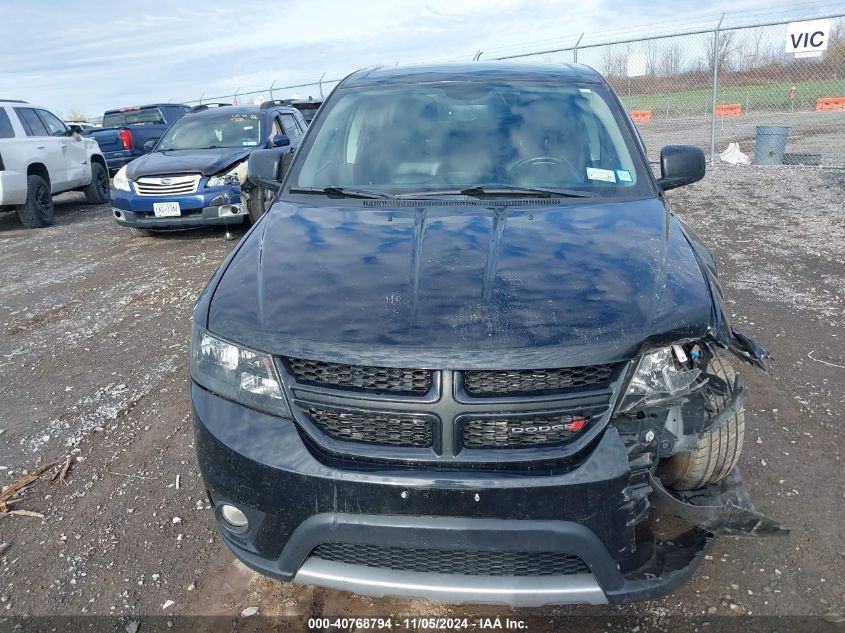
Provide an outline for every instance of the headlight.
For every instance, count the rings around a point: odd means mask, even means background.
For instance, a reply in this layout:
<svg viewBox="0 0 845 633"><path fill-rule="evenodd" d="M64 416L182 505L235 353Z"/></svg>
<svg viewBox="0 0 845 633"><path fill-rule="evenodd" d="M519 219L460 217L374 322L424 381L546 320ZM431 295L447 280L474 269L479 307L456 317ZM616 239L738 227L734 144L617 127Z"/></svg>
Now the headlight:
<svg viewBox="0 0 845 633"><path fill-rule="evenodd" d="M640 360L637 370L630 382L620 409L624 411L628 411L635 407L649 406L668 398L673 398L690 392L693 384L702 372L698 369L688 369L676 366L672 347L666 347L644 355Z"/></svg>
<svg viewBox="0 0 845 633"><path fill-rule="evenodd" d="M246 170L247 162L243 161L231 169L224 173L210 177L206 185L208 187L212 187L228 185L240 185L246 182Z"/></svg>
<svg viewBox="0 0 845 633"><path fill-rule="evenodd" d="M191 350L191 375L194 381L209 390L221 396L254 408L278 415L290 416L290 412L272 359L269 355L244 348L213 336L204 329L194 326Z"/></svg>
<svg viewBox="0 0 845 633"><path fill-rule="evenodd" d="M124 191L130 191L130 182L127 176L127 167L123 166L115 175L113 178L113 184L114 188Z"/></svg>

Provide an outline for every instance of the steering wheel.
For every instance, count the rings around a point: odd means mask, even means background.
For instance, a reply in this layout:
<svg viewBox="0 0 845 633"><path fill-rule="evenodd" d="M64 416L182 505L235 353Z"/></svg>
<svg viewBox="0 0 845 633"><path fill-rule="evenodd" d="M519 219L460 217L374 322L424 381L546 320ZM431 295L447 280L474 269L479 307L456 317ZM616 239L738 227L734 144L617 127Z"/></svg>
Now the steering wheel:
<svg viewBox="0 0 845 633"><path fill-rule="evenodd" d="M508 171L508 176L512 178L518 171L526 168L530 168L539 165L547 165L558 166L566 168L570 175L574 176L574 179L578 182L582 177L581 173L571 162L564 158L551 156L538 156L521 160L514 164Z"/></svg>

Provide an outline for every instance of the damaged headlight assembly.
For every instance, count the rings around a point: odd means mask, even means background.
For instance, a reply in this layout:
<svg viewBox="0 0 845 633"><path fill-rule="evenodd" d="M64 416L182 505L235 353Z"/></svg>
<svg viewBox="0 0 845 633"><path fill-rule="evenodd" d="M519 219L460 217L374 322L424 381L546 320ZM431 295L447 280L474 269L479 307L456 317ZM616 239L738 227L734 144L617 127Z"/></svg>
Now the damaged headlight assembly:
<svg viewBox="0 0 845 633"><path fill-rule="evenodd" d="M273 360L270 355L248 349L216 337L202 328L194 326L190 356L191 376L194 381L206 389L222 397L271 414L289 417L290 413Z"/></svg>
<svg viewBox="0 0 845 633"><path fill-rule="evenodd" d="M700 369L685 369L678 360L676 364L675 353L675 348L682 349L678 346L659 348L642 356L636 371L629 384L620 408L622 412L653 405L688 394L695 388L697 380L702 373Z"/></svg>
<svg viewBox="0 0 845 633"><path fill-rule="evenodd" d="M213 187L229 185L239 186L246 182L246 170L247 162L243 161L227 171L210 177L206 183L206 187Z"/></svg>

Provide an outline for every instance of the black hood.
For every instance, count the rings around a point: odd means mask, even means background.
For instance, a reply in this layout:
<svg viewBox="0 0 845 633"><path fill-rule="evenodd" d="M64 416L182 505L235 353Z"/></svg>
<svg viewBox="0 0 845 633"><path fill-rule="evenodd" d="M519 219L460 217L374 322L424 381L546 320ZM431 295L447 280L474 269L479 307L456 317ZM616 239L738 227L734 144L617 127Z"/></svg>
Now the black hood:
<svg viewBox="0 0 845 633"><path fill-rule="evenodd" d="M157 151L144 155L128 164L127 173L129 179L133 180L143 176L186 173L199 173L206 177L217 174L247 157L253 149L231 148L220 148L216 149Z"/></svg>
<svg viewBox="0 0 845 633"><path fill-rule="evenodd" d="M506 366L510 368L577 365L633 358L646 343L658 344L707 335L714 305L704 270L681 225L658 198L637 201L530 206L430 206L385 208L380 201L326 207L279 203L246 238L218 281L208 306L208 327L212 332L264 351L328 360L448 368Z"/></svg>

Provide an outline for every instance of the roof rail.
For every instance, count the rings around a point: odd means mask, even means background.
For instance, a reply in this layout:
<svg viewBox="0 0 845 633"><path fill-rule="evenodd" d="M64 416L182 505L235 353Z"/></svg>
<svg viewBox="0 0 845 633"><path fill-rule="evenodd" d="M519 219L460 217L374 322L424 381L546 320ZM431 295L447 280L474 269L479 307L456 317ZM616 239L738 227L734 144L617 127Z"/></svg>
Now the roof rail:
<svg viewBox="0 0 845 633"><path fill-rule="evenodd" d="M8 99L0 98L0 102L19 103L28 103L28 102L24 100L12 99Z"/></svg>
<svg viewBox="0 0 845 633"><path fill-rule="evenodd" d="M285 99L281 100L271 100L263 102L259 108L263 110L278 106L286 106L291 104L295 100L291 99Z"/></svg>
<svg viewBox="0 0 845 633"><path fill-rule="evenodd" d="M230 103L209 103L207 104L201 104L190 108L187 113L193 113L207 110L210 108L215 108L231 106L233 105Z"/></svg>

